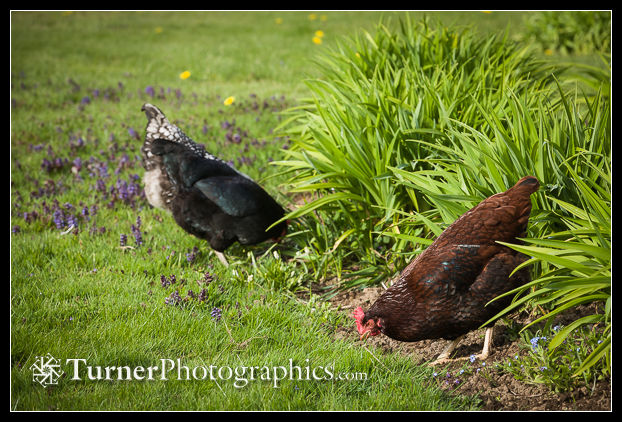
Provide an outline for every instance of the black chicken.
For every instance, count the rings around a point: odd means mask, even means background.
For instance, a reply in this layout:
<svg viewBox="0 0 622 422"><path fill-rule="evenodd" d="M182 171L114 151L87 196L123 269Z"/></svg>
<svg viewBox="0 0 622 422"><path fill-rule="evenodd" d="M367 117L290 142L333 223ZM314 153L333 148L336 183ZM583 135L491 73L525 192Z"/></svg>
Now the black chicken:
<svg viewBox="0 0 622 422"><path fill-rule="evenodd" d="M526 267L509 276L516 267L527 260L526 256L496 242L518 242L516 238L525 236L531 209L530 195L539 189L539 182L535 177L526 176L505 192L491 196L456 220L423 252L403 270L396 282L384 292L365 313L359 306L354 313L358 331L362 338L382 333L398 341L412 342L428 339L446 338L452 341L434 363L446 362L463 335L479 327L508 305L511 297L502 298L487 305L494 298L529 281L529 272ZM488 324L481 359L488 357L492 338L492 325Z"/></svg>
<svg viewBox="0 0 622 422"><path fill-rule="evenodd" d="M286 234L287 222L282 222L267 230L275 222L284 216L284 210L271 196L249 177L206 151L204 146L196 143L170 122L156 106L145 103L142 108L148 119L145 140L141 150L143 154L145 195L152 206L171 212L177 224L187 232L199 238L207 240L223 264L228 265L222 252L236 241L243 245L257 244L271 238L276 241Z"/></svg>

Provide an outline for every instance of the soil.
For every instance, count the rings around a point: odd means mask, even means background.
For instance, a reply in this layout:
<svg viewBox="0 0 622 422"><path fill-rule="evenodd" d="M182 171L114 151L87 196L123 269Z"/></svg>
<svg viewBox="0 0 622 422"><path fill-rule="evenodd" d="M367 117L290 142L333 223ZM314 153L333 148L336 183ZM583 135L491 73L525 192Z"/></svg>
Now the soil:
<svg viewBox="0 0 622 422"><path fill-rule="evenodd" d="M502 411L611 411L611 382L610 378L563 393L554 393L544 384L528 384L518 380L507 372L492 370L482 371L470 370L466 377L462 376L456 381L458 372L466 366L473 365L481 369L494 368L496 363L506 362L514 357L519 351L519 336L501 320L495 324L492 349L483 367L481 360L471 364L468 356L480 353L483 346L485 329L476 330L467 334L460 342L454 351L452 358L463 358L449 363L437 366L439 375L435 382L451 394L457 394L478 397L481 411ZM409 343L396 341L383 335L367 338L367 343L387 352L397 351L413 357L417 362L432 363L448 344L448 340L427 340ZM351 316L356 307L361 306L366 310L383 291L383 287L371 287L360 290L351 290L340 293L330 300L339 309ZM340 338L359 339L354 322L349 326L340 327L336 335ZM510 315L511 321L523 325L534 319L525 312ZM559 323L569 322L577 319L577 314L561 316ZM574 312L586 312L579 309Z"/></svg>

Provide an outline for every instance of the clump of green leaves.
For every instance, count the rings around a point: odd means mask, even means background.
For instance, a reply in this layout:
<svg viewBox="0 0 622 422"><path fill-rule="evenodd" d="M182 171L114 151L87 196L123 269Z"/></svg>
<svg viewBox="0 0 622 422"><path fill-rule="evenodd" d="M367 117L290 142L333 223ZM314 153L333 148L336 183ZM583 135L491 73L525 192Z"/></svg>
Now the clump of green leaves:
<svg viewBox="0 0 622 422"><path fill-rule="evenodd" d="M530 55L527 49L512 42L505 36L482 37L469 28L456 28L433 24L427 18L415 24L406 17L395 30L380 23L374 35L363 32L317 59L323 77L307 81L313 97L291 110L281 129L292 141L284 160L275 163L291 174L291 191L303 194L307 201L286 218L308 217L324 227L330 224L335 229L308 231L313 240L305 243L316 248L316 255L322 256L341 247L349 251L340 257L369 266L402 266L403 241L411 241L413 237L400 238L399 221L411 213L423 214L434 206L425 193L395 179L393 169L408 165L411 170L431 171L434 165L426 159L438 151L430 144L439 140L447 146L451 143L445 132L453 127L452 118L476 129L489 124L481 108L490 109L499 114L509 113L508 92L538 92L551 82L551 68ZM418 231L410 236L425 238L427 233ZM423 142L409 142L415 137Z"/></svg>
<svg viewBox="0 0 622 422"><path fill-rule="evenodd" d="M597 52L610 53L611 45L611 11L543 11L530 14L525 18L525 33L523 37L526 42L532 43L547 53L574 54L587 54Z"/></svg>
<svg viewBox="0 0 622 422"><path fill-rule="evenodd" d="M575 330L571 336L566 337L561 345L552 347L552 341L559 333L568 328L557 325L530 333L526 331L522 333L521 351L512 358L500 364L499 368L512 374L516 379L526 382L537 384L545 384L552 390L558 392L571 390L581 384L589 386L596 380L610 374L610 367L604 360L595 366L593 371L582 371L578 377L576 372L589 361L591 354L605 342L604 333L601 326L584 326L579 330Z"/></svg>

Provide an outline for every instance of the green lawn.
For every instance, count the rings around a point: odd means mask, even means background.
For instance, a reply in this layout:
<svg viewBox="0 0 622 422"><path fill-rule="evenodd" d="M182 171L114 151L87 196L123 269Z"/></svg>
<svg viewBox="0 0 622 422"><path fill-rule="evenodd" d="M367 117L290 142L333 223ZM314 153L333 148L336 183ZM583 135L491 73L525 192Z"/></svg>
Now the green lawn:
<svg viewBox="0 0 622 422"><path fill-rule="evenodd" d="M449 396L430 381L432 370L398 354L380 354L362 347L358 342L336 339L338 327L353 326L352 321L313 295L300 295L313 275L302 259L281 260L277 253L293 256L296 252L286 240L278 249L232 247L227 254L232 265L224 269L205 243L184 233L167 214L153 209L137 191L142 175L140 149L146 120L140 109L144 101L156 104L190 136L259 181L284 204L288 198L271 160L278 160L287 141L271 134L281 119L278 113L308 94L303 79L315 76L313 62L319 52L361 29L372 31L382 16L396 25L400 12L304 12L12 12L11 17L11 409L20 410L460 410L477 408L477 401ZM93 374L107 367L150 367L177 361L191 369L198 368L197 376L177 379L176 367L166 378L138 379L89 379L87 368L82 366L77 381L69 359L85 359ZM474 24L483 31L520 30L522 13L432 12L446 23ZM44 387L33 381L32 364L48 353L60 361L64 374L55 385ZM291 364L301 368L301 378L274 380ZM320 367L334 375L333 379L306 379L306 372ZM202 367L224 368L217 380L201 379ZM237 384L230 370L247 371L256 366L255 380L246 371ZM79 230L67 232L67 222L74 217ZM141 246L133 237L140 216ZM312 41L317 30L324 31L319 44ZM236 97L231 107L223 104L224 98ZM337 380L342 373L359 379ZM241 142L230 142L230 136L240 134ZM187 79L179 78L183 71L191 72Z"/></svg>

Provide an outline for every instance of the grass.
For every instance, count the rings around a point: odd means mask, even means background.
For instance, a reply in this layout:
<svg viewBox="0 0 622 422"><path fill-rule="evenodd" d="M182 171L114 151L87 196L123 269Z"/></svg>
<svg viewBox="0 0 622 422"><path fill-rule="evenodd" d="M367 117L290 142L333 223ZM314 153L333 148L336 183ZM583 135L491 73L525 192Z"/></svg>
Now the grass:
<svg viewBox="0 0 622 422"><path fill-rule="evenodd" d="M20 410L299 410L393 408L422 410L468 408L468 403L444 396L437 389L425 389L426 368L419 367L406 357L380 357L380 364L362 348L349 342L334 342L333 333L337 326L350 323L318 303L314 306L299 302L282 290L267 288L261 284L272 280L256 278L253 284L248 282L247 265L233 264L230 270L216 269L217 278L209 284L209 304L189 301L182 306L166 306L163 301L174 288L185 292L203 278L203 271L180 263L169 263L164 256L168 250L148 255L144 250L122 251L103 238L83 241L80 236L53 234L37 235L38 242L13 242L13 262L23 263L25 272L13 276L12 284L12 408ZM289 367L289 358L298 366L311 368L333 366L335 375L342 372L365 374L366 381L283 380L275 389L273 379L258 379L238 388L226 375L215 381L177 379L175 370L165 382L157 377L152 381L97 381L87 379L86 368L80 372L81 381L74 381L70 366L64 365L66 375L57 386L42 387L33 383L29 367L35 357L48 353L60 359L82 358L91 366L158 366L161 359L179 359L190 368L213 365L237 369L242 366ZM178 284L168 289L160 287L160 273L177 275ZM386 403L386 386L401 390L399 399ZM221 320L215 320L209 311L216 305L223 309ZM159 224L154 219L144 218L143 227ZM146 236L146 243L154 245L154 240ZM193 244L184 240L178 246ZM181 279L188 280L182 288Z"/></svg>
<svg viewBox="0 0 622 422"><path fill-rule="evenodd" d="M146 119L139 109L145 101L156 104L191 137L206 144L206 148L259 181L284 204L291 199L282 186L286 179L270 161L282 160L291 140L272 131L282 123L281 111L297 105L309 93L303 80L320 76L312 61L318 53L361 28L372 30L380 18L400 16L404 13L332 12L306 12L13 12L11 16L11 409L22 410L476 410L477 400L452 396L435 387L430 370L397 353L378 353L348 339L338 339L337 333L353 321L308 291L308 282L317 276L317 265L299 245L307 230L332 230L303 220L281 246L233 247L227 252L231 267L223 268L204 242L185 234L167 214L151 208L140 191L132 190L142 175L139 150ZM84 369L81 380L71 380L71 369L65 359L84 358L91 367L159 365L161 359L180 359L187 367L277 367L289 365L334 368L334 373L365 374L367 380L284 380L274 389L272 379L257 379L238 389L232 380L89 380ZM520 23L525 13L431 12L445 23L475 21L481 30L499 32ZM33 382L31 364L48 353L62 361L65 374L56 385L45 388ZM323 30L322 44L311 42L316 30ZM67 230L70 219L77 221L78 230ZM176 278L174 283L163 286L161 277ZM229 107L222 103L229 95L236 99ZM140 246L133 236L138 230L143 240ZM178 76L185 71L191 72L186 80ZM124 247L120 241L122 235L128 236Z"/></svg>

